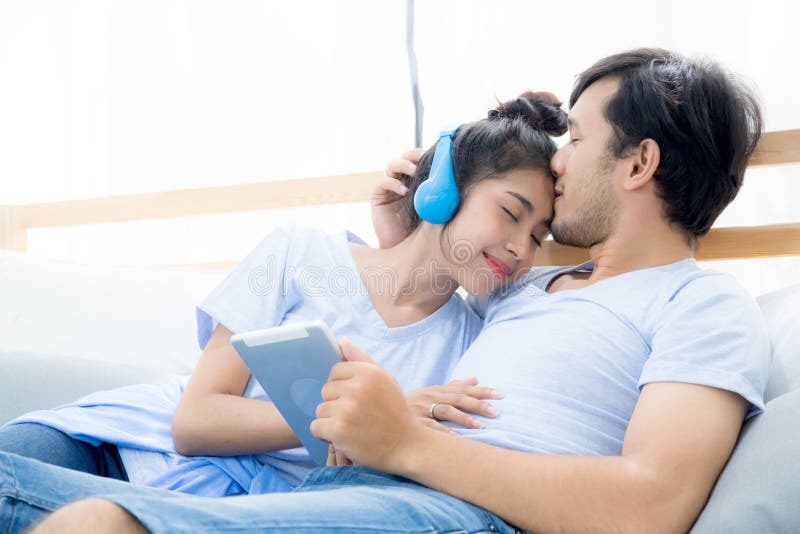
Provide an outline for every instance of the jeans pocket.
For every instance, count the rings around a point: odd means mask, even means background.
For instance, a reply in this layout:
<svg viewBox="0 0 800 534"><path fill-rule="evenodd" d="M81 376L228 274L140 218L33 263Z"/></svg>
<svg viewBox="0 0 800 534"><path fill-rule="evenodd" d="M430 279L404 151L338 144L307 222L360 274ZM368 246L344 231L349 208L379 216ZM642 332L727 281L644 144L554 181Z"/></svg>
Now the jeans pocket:
<svg viewBox="0 0 800 534"><path fill-rule="evenodd" d="M487 528L490 533L509 534L525 534L527 531L518 528L506 522L502 519L494 514L484 509L481 509L487 524Z"/></svg>

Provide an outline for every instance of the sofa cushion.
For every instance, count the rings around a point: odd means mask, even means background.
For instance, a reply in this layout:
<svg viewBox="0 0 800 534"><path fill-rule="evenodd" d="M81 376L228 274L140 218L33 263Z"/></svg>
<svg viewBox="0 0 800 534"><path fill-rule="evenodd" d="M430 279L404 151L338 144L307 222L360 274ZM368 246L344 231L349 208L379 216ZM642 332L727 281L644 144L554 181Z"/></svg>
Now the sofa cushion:
<svg viewBox="0 0 800 534"><path fill-rule="evenodd" d="M797 500L800 495L800 454L796 445L800 442L800 390L794 390L767 403L765 411L745 424L736 447L726 467L720 476L703 511L691 532L695 534L782 532L800 532L800 507Z"/></svg>
<svg viewBox="0 0 800 534"><path fill-rule="evenodd" d="M50 408L73 401L92 392L138 383L157 383L168 379L171 375L153 369L119 363L113 363L74 357L66 358L62 355L51 355L25 351L0 351L0 393L5 401L0 404L0 425L29 411Z"/></svg>
<svg viewBox="0 0 800 534"><path fill-rule="evenodd" d="M800 283L760 296L757 300L762 310L769 335L772 353L772 367L769 384L765 396L765 402L786 393L800 388Z"/></svg>
<svg viewBox="0 0 800 534"><path fill-rule="evenodd" d="M124 364L170 372L190 373L200 353L197 343L195 305L201 301L223 277L225 273L205 270L114 267L74 264L42 258L26 253L0 251L0 347L2 351L24 351L47 355Z"/></svg>

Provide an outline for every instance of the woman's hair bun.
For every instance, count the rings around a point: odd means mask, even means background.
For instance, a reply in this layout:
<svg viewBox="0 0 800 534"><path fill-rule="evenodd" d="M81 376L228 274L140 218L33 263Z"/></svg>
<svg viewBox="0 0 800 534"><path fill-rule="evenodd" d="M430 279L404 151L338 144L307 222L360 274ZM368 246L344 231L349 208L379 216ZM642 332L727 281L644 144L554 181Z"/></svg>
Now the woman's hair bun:
<svg viewBox="0 0 800 534"><path fill-rule="evenodd" d="M567 130L567 114L561 107L561 103L554 94L547 92L538 92L526 91L517 98L506 102L499 103L498 107L490 111L488 115L488 119L521 118L528 122L534 128L550 135L557 136L563 135Z"/></svg>

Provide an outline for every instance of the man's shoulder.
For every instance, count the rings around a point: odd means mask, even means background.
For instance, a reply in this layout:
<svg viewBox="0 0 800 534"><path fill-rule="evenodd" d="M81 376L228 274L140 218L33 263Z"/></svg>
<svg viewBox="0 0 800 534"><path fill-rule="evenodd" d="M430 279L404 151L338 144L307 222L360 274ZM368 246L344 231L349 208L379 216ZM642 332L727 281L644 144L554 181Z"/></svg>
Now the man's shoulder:
<svg viewBox="0 0 800 534"><path fill-rule="evenodd" d="M738 281L733 275L716 270L699 268L674 281L673 285L662 296L662 312L654 319L657 324L675 324L685 328L690 324L702 324L709 328L735 324L745 328L754 334L764 331L763 317L755 299Z"/></svg>
<svg viewBox="0 0 800 534"><path fill-rule="evenodd" d="M755 300L732 274L712 269L699 268L684 273L680 276L675 278L669 294L669 301L693 299L728 300L733 299L743 302L748 302L756 305Z"/></svg>

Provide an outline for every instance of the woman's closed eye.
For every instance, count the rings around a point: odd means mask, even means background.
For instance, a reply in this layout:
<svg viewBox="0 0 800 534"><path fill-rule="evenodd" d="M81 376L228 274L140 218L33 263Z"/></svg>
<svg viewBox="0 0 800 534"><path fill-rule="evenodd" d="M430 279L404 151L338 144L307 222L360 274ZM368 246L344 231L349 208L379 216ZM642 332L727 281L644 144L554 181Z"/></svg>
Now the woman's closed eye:
<svg viewBox="0 0 800 534"><path fill-rule="evenodd" d="M520 222L519 221L519 218L514 215L511 211L504 207L502 207L502 208L509 217L516 223Z"/></svg>
<svg viewBox="0 0 800 534"><path fill-rule="evenodd" d="M504 207L502 207L503 211L516 223L518 223L519 222L519 218L512 213L511 211ZM532 240L536 243L537 247L541 247L542 245L541 240L537 238L534 234L531 234L530 236Z"/></svg>

